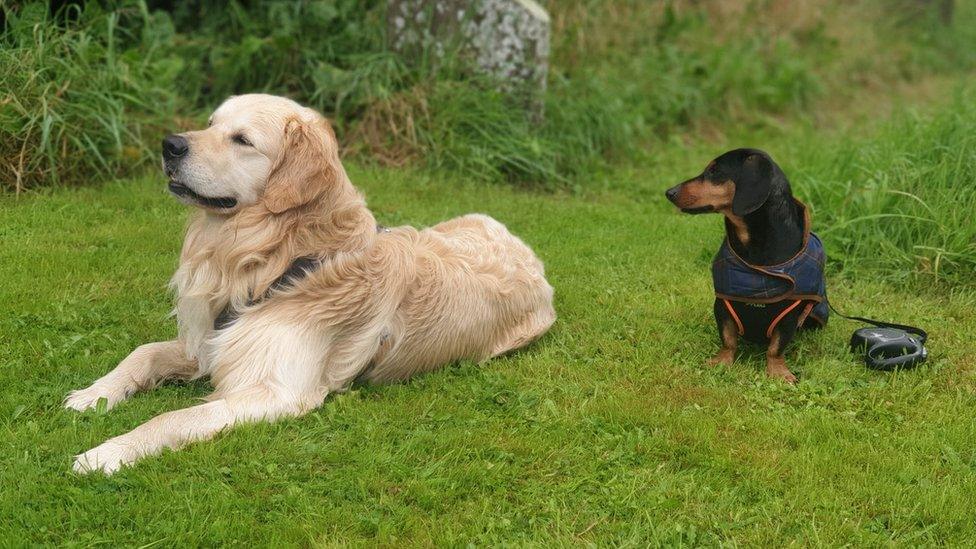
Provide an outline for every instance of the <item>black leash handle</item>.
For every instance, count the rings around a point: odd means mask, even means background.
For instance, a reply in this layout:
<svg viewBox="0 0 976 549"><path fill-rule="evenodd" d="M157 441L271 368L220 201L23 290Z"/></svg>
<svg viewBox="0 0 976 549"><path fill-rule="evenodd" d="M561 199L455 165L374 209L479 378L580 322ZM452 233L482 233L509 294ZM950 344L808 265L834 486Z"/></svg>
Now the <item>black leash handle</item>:
<svg viewBox="0 0 976 549"><path fill-rule="evenodd" d="M899 324L875 320L862 317L844 315L835 309L827 299L828 306L832 312L843 318L867 323L879 327L900 329L919 336L923 345L927 340L927 332L920 328L913 326Z"/></svg>

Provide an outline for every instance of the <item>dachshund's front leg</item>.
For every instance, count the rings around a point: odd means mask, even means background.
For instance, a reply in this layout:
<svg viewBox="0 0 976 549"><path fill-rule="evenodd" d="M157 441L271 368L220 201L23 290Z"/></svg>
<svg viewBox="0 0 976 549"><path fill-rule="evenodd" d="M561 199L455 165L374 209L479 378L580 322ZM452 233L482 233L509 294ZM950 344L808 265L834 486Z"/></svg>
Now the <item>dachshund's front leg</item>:
<svg viewBox="0 0 976 549"><path fill-rule="evenodd" d="M720 301L716 299L714 309L715 317L719 332L722 347L714 356L707 361L707 364L711 366L718 365L730 365L734 362L738 344L739 335L737 325Z"/></svg>
<svg viewBox="0 0 976 549"><path fill-rule="evenodd" d="M797 377L788 369L784 356L784 350L792 339L796 330L784 330L778 327L773 332L771 337L766 356L767 362L767 375L772 378L781 380L794 385L797 381Z"/></svg>

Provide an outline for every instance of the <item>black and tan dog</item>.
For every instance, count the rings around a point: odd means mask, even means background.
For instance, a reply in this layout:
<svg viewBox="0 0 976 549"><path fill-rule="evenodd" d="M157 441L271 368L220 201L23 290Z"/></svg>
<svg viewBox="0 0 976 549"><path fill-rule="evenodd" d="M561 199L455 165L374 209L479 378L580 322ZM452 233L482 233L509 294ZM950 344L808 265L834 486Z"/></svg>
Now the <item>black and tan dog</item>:
<svg viewBox="0 0 976 549"><path fill-rule="evenodd" d="M708 164L703 173L667 190L666 197L685 213L722 213L725 217L726 237L712 265L715 294L714 311L723 348L708 362L712 364L731 364L734 360L739 338L767 345L767 374L794 384L796 378L786 365L782 354L799 328L821 327L827 322L828 314L823 268L825 257L821 240L810 231L810 219L806 207L792 196L789 182L780 168L765 152L754 149L737 149L723 154Z"/></svg>

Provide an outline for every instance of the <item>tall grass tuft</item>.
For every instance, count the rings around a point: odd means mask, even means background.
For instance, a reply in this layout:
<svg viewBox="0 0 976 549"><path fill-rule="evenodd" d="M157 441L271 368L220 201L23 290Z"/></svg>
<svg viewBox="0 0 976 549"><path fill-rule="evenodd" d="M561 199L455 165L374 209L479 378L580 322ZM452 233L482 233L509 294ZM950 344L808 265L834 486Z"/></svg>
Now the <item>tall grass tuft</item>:
<svg viewBox="0 0 976 549"><path fill-rule="evenodd" d="M326 112L341 124L359 115L367 105L404 86L408 77L406 69L398 57L385 48L385 0L282 1L230 2L210 0L191 0L177 3L168 15L179 32L175 39L176 49L188 65L179 89L182 97L205 109L228 95L259 91L288 94Z"/></svg>
<svg viewBox="0 0 976 549"><path fill-rule="evenodd" d="M902 114L872 140L838 144L803 170L804 190L819 207L816 213L820 231L830 247L849 259L849 263L885 271L888 278L900 281L924 280L966 285L976 284L976 224L973 220L976 208L976 101L972 93L961 93L953 102L931 118L909 113Z"/></svg>
<svg viewBox="0 0 976 549"><path fill-rule="evenodd" d="M160 125L173 118L175 103L170 90L182 67L176 58L163 56L155 27L159 21L138 3L112 11L103 11L92 1L83 9L70 7L71 12L56 18L49 15L46 3L29 3L16 10L7 9L6 29L0 37L0 164L0 187L20 191L33 185L71 183L122 173L150 158L148 143L155 143Z"/></svg>

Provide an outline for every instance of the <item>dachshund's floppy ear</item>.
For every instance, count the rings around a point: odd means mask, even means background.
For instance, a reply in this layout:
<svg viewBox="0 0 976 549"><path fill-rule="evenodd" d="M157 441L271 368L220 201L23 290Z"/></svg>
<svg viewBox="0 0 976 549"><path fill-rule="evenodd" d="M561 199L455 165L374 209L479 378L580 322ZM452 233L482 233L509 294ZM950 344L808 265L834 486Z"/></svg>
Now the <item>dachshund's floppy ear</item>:
<svg viewBox="0 0 976 549"><path fill-rule="evenodd" d="M296 117L288 120L285 126L283 147L269 177L264 193L263 202L269 211L276 214L304 205L318 198L335 179L337 172L335 164L338 160L337 145L325 120L304 120Z"/></svg>
<svg viewBox="0 0 976 549"><path fill-rule="evenodd" d="M735 179L735 194L733 198L732 213L738 216L743 216L753 212L761 207L769 197L772 187L772 180L774 171L772 162L767 156L752 153L743 162L740 174Z"/></svg>

